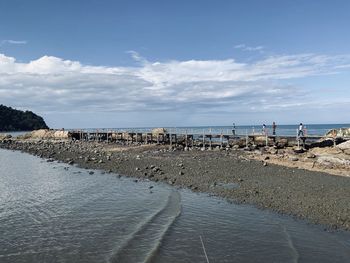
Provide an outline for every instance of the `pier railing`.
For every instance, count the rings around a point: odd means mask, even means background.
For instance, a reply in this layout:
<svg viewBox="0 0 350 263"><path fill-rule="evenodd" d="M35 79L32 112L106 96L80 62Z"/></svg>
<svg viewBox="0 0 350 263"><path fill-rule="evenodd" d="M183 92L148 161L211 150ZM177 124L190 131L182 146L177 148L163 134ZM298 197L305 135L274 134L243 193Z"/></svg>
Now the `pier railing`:
<svg viewBox="0 0 350 263"><path fill-rule="evenodd" d="M245 145L246 148L250 145L276 145L276 143L293 143L299 146L302 144L304 147L306 142L313 142L326 137L324 136L302 134L302 136L294 135L287 135L283 136L279 135L271 135L266 132L256 132L253 130L249 132L247 128L244 134L237 134L228 129L212 129L210 128L201 130L197 129L170 128L166 130L156 132L151 130L141 129L112 129L80 130L70 130L71 139L75 140L117 142L123 142L127 144L138 143L144 143L146 144L153 143L174 145L181 144L187 146L185 147L197 145L204 147L211 147L214 145L222 147L236 144ZM331 137L335 143L337 138Z"/></svg>

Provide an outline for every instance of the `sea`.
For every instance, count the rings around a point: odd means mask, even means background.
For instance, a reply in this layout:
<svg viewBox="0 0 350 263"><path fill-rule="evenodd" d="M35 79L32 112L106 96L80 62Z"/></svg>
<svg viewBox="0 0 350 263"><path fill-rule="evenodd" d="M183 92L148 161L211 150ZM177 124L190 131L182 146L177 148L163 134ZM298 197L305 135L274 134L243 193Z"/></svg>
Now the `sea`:
<svg viewBox="0 0 350 263"><path fill-rule="evenodd" d="M123 262L135 263L140 262L170 263L175 262L306 262L349 262L350 254L350 232L325 230L324 226L310 224L309 222L246 205L239 205L202 193L197 193L146 180L137 182L133 179L97 170L91 175L88 170L56 162L47 162L43 159L24 153L0 149L0 263L13 263L68 262L76 263Z"/></svg>

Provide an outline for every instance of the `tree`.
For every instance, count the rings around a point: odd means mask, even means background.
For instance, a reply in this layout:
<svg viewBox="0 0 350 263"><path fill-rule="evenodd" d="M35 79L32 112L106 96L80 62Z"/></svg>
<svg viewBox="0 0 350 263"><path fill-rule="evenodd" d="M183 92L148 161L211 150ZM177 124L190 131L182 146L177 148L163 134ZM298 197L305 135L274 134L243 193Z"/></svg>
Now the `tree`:
<svg viewBox="0 0 350 263"><path fill-rule="evenodd" d="M49 129L42 117L39 116L30 111L22 111L14 109L10 107L5 106L1 104L0 107L0 131L29 131L39 129Z"/></svg>

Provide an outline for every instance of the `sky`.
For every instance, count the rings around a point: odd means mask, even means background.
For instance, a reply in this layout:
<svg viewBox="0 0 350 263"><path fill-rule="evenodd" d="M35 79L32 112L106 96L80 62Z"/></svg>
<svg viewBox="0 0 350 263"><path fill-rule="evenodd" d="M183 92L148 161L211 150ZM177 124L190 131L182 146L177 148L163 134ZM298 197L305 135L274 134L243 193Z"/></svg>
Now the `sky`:
<svg viewBox="0 0 350 263"><path fill-rule="evenodd" d="M48 125L53 128L149 127L162 126L170 127L230 125L234 122L238 125L269 123L292 124L301 122L310 124L323 123L349 123L350 91L350 1L344 0L324 1L234 0L156 0L140 1L132 0L69 0L0 0L0 104L23 110L30 110L44 117Z"/></svg>

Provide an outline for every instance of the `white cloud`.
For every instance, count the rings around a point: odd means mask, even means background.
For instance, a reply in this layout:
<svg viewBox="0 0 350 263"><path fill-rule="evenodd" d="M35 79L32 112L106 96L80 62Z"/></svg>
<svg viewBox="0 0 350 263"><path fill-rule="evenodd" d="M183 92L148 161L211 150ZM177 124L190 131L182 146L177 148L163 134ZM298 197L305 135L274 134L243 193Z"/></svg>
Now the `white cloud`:
<svg viewBox="0 0 350 263"><path fill-rule="evenodd" d="M239 49L245 51L260 51L260 52L264 50L264 47L262 46L256 46L254 47L248 46L244 44L239 44L234 46L235 49Z"/></svg>
<svg viewBox="0 0 350 263"><path fill-rule="evenodd" d="M27 44L27 41L25 40L3 40L1 41L0 42L0 47L6 44L18 45L22 45Z"/></svg>
<svg viewBox="0 0 350 263"><path fill-rule="evenodd" d="M64 60L57 57L45 56L27 63L17 62L15 58L0 54L0 103L21 108L26 108L43 112L98 112L163 111L171 110L194 112L239 111L266 110L293 107L310 96L309 92L291 84L287 85L279 80L290 80L319 75L335 73L349 65L350 56L330 56L311 54L288 55L268 57L252 63L240 63L233 59L221 60L200 60L153 62L148 61L135 52L129 52L141 65L134 67L109 67L84 65L77 61Z"/></svg>

